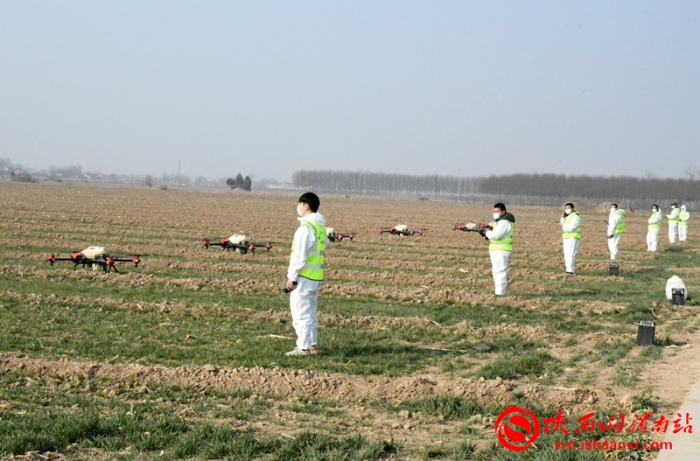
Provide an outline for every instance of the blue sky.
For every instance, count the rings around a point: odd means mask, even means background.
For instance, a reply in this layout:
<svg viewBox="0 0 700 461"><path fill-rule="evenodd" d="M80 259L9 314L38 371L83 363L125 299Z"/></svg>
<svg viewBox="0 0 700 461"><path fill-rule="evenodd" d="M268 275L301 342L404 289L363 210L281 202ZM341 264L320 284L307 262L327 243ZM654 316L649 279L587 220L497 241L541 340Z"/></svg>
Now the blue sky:
<svg viewBox="0 0 700 461"><path fill-rule="evenodd" d="M700 1L483 2L479 1L216 2L134 1L45 2L0 0L0 156L33 167L79 164L86 170L132 174L173 173L181 159L183 175L225 177L239 173L287 180L296 169L360 170L405 173L475 176L506 173L548 172L582 174L683 176L683 168L700 164Z"/></svg>

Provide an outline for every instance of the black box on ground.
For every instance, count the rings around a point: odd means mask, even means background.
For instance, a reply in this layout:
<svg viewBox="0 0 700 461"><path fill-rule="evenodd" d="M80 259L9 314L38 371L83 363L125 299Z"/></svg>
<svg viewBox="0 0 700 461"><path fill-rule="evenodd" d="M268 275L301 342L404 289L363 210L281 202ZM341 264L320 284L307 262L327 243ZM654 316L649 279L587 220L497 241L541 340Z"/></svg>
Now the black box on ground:
<svg viewBox="0 0 700 461"><path fill-rule="evenodd" d="M655 322L651 321L640 321L638 325L638 329L637 338L636 342L637 346L648 346L653 344L655 333Z"/></svg>
<svg viewBox="0 0 700 461"><path fill-rule="evenodd" d="M675 305L684 305L685 301L685 290L682 288L673 288L672 291L672 304Z"/></svg>
<svg viewBox="0 0 700 461"><path fill-rule="evenodd" d="M612 276L618 276L619 274L619 266L616 264L610 264L609 269L609 275Z"/></svg>

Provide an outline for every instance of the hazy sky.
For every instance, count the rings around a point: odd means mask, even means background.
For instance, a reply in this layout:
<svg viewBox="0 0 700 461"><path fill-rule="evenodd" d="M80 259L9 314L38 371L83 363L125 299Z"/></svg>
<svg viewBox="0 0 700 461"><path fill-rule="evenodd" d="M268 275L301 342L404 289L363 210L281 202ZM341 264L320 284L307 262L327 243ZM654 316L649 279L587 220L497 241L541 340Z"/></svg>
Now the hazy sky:
<svg viewBox="0 0 700 461"><path fill-rule="evenodd" d="M56 1L0 0L0 156L34 168L80 164L84 170L120 173L173 173L182 160L182 175L224 177L239 173L287 180L296 169L345 169L419 174L478 175L523 172L644 175L645 168L660 176L682 175L685 166L700 165L700 1L420 1L281 1L277 2L195 1Z"/></svg>

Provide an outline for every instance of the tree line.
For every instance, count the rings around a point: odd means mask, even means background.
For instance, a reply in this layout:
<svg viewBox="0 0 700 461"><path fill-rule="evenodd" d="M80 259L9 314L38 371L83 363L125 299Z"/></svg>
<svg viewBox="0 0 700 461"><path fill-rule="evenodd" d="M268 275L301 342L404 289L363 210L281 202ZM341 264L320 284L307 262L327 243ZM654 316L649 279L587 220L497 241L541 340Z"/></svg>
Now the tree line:
<svg viewBox="0 0 700 461"><path fill-rule="evenodd" d="M405 198L412 198L425 196L440 197L448 197L478 193L478 178L459 178L448 176L429 175L423 176L396 174L361 172L319 171L300 170L293 173L292 178L292 184L297 187L312 189L320 192Z"/></svg>
<svg viewBox="0 0 700 461"><path fill-rule="evenodd" d="M480 191L491 194L548 196L563 197L567 196L584 199L613 199L624 201L639 199L653 200L658 199L675 199L685 201L694 201L700 199L700 181L693 179L659 178L642 178L626 176L617 176L607 177L578 175L572 176L550 174L517 174L505 176L492 176L480 179Z"/></svg>
<svg viewBox="0 0 700 461"><path fill-rule="evenodd" d="M568 200L595 201L615 201L627 203L639 207L647 207L649 201L669 202L675 200L686 202L700 202L700 181L696 175L681 179L673 178L642 178L626 176L607 177L578 175L572 176L553 174L520 174L483 177L471 177L459 178L452 176L424 175L410 175L362 172L299 170L292 175L293 186L325 193L334 193L402 198L434 198L450 200L479 201L489 201L495 198L509 199L511 203L542 205L555 205Z"/></svg>

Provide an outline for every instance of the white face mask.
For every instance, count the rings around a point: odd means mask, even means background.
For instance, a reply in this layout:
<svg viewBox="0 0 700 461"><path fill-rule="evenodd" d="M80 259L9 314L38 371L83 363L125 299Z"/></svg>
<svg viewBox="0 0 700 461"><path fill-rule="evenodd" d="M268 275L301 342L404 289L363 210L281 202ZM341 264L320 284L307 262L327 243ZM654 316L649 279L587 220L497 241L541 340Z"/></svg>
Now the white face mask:
<svg viewBox="0 0 700 461"><path fill-rule="evenodd" d="M493 219L497 220L502 216L499 213L493 213Z"/></svg>
<svg viewBox="0 0 700 461"><path fill-rule="evenodd" d="M302 211L301 210L301 206L302 205L298 204L296 210L299 217L302 217L303 215Z"/></svg>
<svg viewBox="0 0 700 461"><path fill-rule="evenodd" d="M654 208L652 210L653 214L654 213L658 212L658 209Z"/></svg>
<svg viewBox="0 0 700 461"><path fill-rule="evenodd" d="M613 213L617 211L617 209L615 208L610 208L610 212Z"/></svg>
<svg viewBox="0 0 700 461"><path fill-rule="evenodd" d="M572 211L571 209L566 209L565 212L565 214L569 215Z"/></svg>

